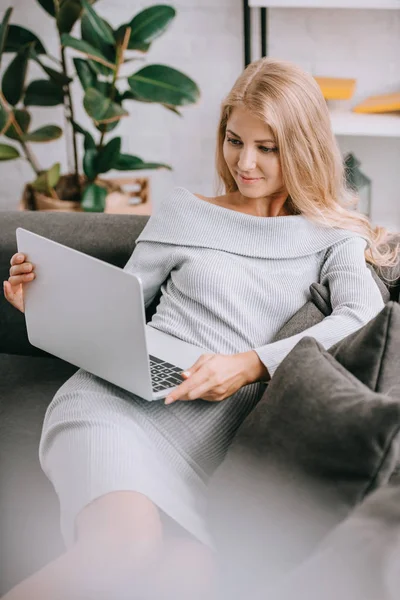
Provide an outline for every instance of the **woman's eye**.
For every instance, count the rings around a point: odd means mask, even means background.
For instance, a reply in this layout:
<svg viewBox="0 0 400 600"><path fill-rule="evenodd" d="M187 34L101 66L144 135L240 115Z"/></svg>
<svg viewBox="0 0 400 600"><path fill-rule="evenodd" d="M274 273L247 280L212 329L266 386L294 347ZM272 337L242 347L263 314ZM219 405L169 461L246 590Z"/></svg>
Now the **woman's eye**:
<svg viewBox="0 0 400 600"><path fill-rule="evenodd" d="M263 153L267 153L277 152L277 148L275 147L268 147L260 146L259 148ZM242 141L234 138L227 137L227 142L234 146L238 146L242 145Z"/></svg>
<svg viewBox="0 0 400 600"><path fill-rule="evenodd" d="M277 148L275 147L269 148L271 147L265 147L261 146L260 149L262 152L267 153L276 152L277 150Z"/></svg>
<svg viewBox="0 0 400 600"><path fill-rule="evenodd" d="M241 144L241 141L233 138L227 138L227 141L233 145L235 145L236 146Z"/></svg>

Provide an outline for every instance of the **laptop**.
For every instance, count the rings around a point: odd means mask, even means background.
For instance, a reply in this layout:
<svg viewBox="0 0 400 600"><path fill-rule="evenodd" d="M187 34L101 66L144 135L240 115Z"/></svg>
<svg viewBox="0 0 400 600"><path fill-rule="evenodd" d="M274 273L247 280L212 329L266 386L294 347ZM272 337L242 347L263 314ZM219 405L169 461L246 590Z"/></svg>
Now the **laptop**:
<svg viewBox="0 0 400 600"><path fill-rule="evenodd" d="M149 401L163 399L183 381L181 372L191 367L206 350L146 325L142 283L139 277L115 266L22 228L17 228L16 232L18 251L26 255L28 260L34 264L36 276L33 281L24 284L25 314L28 339L32 345L66 361Z"/></svg>

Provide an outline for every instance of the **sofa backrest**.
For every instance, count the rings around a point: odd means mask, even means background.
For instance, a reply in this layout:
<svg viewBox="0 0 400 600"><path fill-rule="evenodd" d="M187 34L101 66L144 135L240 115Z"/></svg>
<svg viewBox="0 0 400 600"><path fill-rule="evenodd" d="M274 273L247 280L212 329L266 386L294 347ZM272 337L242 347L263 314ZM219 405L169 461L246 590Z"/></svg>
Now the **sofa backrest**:
<svg viewBox="0 0 400 600"><path fill-rule="evenodd" d="M96 213L49 212L39 211L0 211L0 270L1 282L0 305L0 353L47 356L48 354L32 346L27 337L24 315L14 308L5 300L2 290L2 282L9 278L10 258L17 252L16 229L22 227L122 268L126 264L135 246L136 239L142 230L149 217L132 215L116 215Z"/></svg>

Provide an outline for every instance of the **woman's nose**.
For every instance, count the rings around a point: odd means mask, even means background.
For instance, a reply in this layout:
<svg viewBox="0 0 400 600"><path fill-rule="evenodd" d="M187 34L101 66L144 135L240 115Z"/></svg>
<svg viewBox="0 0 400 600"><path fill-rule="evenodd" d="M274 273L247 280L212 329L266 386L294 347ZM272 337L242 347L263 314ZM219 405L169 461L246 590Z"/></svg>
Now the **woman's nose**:
<svg viewBox="0 0 400 600"><path fill-rule="evenodd" d="M239 170L244 172L253 170L255 168L256 164L254 153L249 149L242 149L239 155L238 166Z"/></svg>

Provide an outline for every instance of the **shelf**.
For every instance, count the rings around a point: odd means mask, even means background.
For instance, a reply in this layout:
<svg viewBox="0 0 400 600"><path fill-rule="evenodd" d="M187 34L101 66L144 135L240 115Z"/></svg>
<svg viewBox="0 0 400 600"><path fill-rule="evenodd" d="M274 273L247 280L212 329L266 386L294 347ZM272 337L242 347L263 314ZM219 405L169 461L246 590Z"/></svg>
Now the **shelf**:
<svg viewBox="0 0 400 600"><path fill-rule="evenodd" d="M355 9L400 9L400 0L249 0L249 7L255 7L278 8L332 8Z"/></svg>
<svg viewBox="0 0 400 600"><path fill-rule="evenodd" d="M400 137L400 115L368 114L361 114L348 111L331 111L331 121L334 134L340 136L360 136L383 137Z"/></svg>

